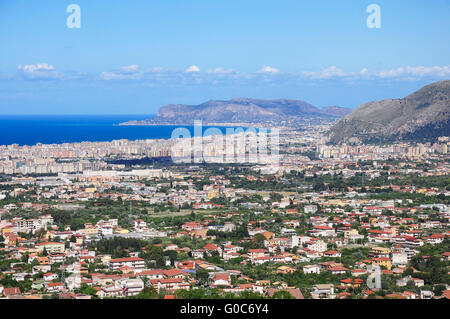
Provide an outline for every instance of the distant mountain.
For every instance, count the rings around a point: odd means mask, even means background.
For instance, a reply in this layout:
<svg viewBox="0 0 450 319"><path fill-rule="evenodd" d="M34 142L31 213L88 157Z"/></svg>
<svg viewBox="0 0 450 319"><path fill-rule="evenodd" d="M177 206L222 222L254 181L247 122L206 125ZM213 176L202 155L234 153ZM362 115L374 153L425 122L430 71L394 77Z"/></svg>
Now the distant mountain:
<svg viewBox="0 0 450 319"><path fill-rule="evenodd" d="M283 99L272 100L268 100L244 98L236 98L229 100L211 100L198 105L170 104L160 108L155 118L139 122L133 121L126 124L176 123L191 123L195 120L201 120L207 123L224 123L239 122L254 123L268 121L274 122L285 120L289 118L308 117L339 118L351 112L351 109L340 107L328 107L320 109L304 101Z"/></svg>
<svg viewBox="0 0 450 319"><path fill-rule="evenodd" d="M343 107L335 106L328 106L330 107L325 107L321 109L322 112L331 116L338 117L344 117L349 114L353 111L352 109Z"/></svg>
<svg viewBox="0 0 450 319"><path fill-rule="evenodd" d="M334 125L328 134L330 143L337 143L357 141L364 142L395 141L420 141L428 139L434 139L440 136L450 136L450 80L433 83L424 87L410 95L401 99L392 99L366 103Z"/></svg>

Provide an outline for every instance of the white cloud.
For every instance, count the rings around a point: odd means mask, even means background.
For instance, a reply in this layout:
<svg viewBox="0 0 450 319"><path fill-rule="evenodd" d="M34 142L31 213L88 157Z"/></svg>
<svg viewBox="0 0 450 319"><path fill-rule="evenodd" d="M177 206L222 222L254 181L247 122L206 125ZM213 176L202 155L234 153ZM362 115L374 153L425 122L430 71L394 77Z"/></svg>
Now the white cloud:
<svg viewBox="0 0 450 319"><path fill-rule="evenodd" d="M125 66L121 68L122 72L125 73L134 73L138 72L139 68L139 66L137 65L128 65L130 66Z"/></svg>
<svg viewBox="0 0 450 319"><path fill-rule="evenodd" d="M264 73L268 73L275 74L280 72L280 70L276 68L269 66L265 66L265 64L259 72Z"/></svg>
<svg viewBox="0 0 450 319"><path fill-rule="evenodd" d="M230 69L225 69L222 67L218 67L214 69L209 69L207 72L207 73L212 74L229 74L234 73L234 70Z"/></svg>
<svg viewBox="0 0 450 319"><path fill-rule="evenodd" d="M411 67L411 66L379 71L371 71L366 68L364 68L358 72L351 72L345 71L335 66L331 66L320 71L310 72L302 72L301 75L306 78L317 80L339 78L356 80L361 79L385 79L392 78L409 80L414 79L419 79L425 77L445 78L450 76L450 66L445 66L423 67L425 66Z"/></svg>
<svg viewBox="0 0 450 319"><path fill-rule="evenodd" d="M444 78L450 76L450 66L442 66L426 67L422 66L414 67L409 66L404 68L400 67L400 68L382 71L377 73L376 75L381 78L387 78L410 77L420 77L418 78L429 76L440 77Z"/></svg>
<svg viewBox="0 0 450 319"><path fill-rule="evenodd" d="M169 73L180 72L174 69L167 68L161 67L155 67L150 69L146 72L155 73Z"/></svg>
<svg viewBox="0 0 450 319"><path fill-rule="evenodd" d="M18 69L24 77L24 78L29 79L43 80L48 79L58 79L62 77L62 74L56 71L54 67L55 66L50 65L46 63L39 63L35 65L31 64L32 65L23 65L25 66L20 65L19 64Z"/></svg>
<svg viewBox="0 0 450 319"><path fill-rule="evenodd" d="M344 77L350 75L350 74L345 72L341 69L340 69L335 66L331 66L327 68L317 72L302 72L302 75L309 78L314 79L328 79L336 77Z"/></svg>
<svg viewBox="0 0 450 319"><path fill-rule="evenodd" d="M212 68L200 74L200 68L195 65L191 65L185 71L163 67L155 67L143 70L136 64L127 65L114 70L101 72L99 76L71 71L59 72L53 65L46 63L37 63L39 64L19 65L17 73L10 76L30 80L62 80L69 81L93 79L124 81L141 81L147 83L158 83L158 85L173 85L193 83L212 83L216 80L235 85L241 85L259 80L277 83L290 83L300 80L320 81L325 80L347 80L351 81L366 80L371 81L382 80L415 81L425 78L432 80L450 79L450 65L444 66L410 66L381 70L370 70L364 67L359 71L347 71L336 66L331 66L315 71L285 73L274 67L265 65L257 72L251 73L238 71L221 67ZM5 79L6 75L1 75L0 79ZM269 76L277 74L276 77Z"/></svg>
<svg viewBox="0 0 450 319"><path fill-rule="evenodd" d="M196 72L200 72L200 70L197 66L193 65L189 67L184 71L187 73Z"/></svg>
<svg viewBox="0 0 450 319"><path fill-rule="evenodd" d="M139 70L139 66L137 65L128 65L130 66L125 66L120 68L119 70L108 72L102 72L100 75L101 79L106 80L138 80L142 78L142 74Z"/></svg>

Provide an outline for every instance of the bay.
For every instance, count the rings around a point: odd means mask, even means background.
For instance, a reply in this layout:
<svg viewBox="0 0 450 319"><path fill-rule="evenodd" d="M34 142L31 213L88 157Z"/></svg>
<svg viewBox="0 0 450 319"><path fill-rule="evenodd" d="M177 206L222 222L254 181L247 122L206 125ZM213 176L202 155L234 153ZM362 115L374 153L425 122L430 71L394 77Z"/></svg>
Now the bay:
<svg viewBox="0 0 450 319"><path fill-rule="evenodd" d="M174 129L180 127L176 125L170 126L120 126L117 124L132 120L141 120L153 117L153 115L0 115L0 145L9 145L13 144L24 145L34 145L38 143L47 144L71 143L88 141L93 142L111 141L121 139L135 140L148 139L169 139ZM193 126L185 126L193 135ZM224 132L226 128L218 128ZM203 130L208 129L206 125Z"/></svg>

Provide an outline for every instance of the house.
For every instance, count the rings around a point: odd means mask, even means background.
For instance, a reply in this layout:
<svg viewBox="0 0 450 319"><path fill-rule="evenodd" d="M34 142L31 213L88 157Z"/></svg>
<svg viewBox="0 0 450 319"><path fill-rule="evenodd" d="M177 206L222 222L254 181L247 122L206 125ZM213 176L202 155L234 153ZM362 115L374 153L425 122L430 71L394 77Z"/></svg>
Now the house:
<svg viewBox="0 0 450 319"><path fill-rule="evenodd" d="M446 290L442 291L442 296L447 299L450 299L450 290Z"/></svg>
<svg viewBox="0 0 450 319"><path fill-rule="evenodd" d="M450 252L445 252L440 255L442 256L441 259L443 261L449 261L450 259Z"/></svg>
<svg viewBox="0 0 450 319"><path fill-rule="evenodd" d="M353 241L353 242L360 239L364 239L364 236L359 234L358 230L354 229L349 229L351 230L345 230L344 233L344 238L348 240Z"/></svg>
<svg viewBox="0 0 450 319"><path fill-rule="evenodd" d="M323 255L323 253L313 250L307 250L305 255L306 255L307 258L312 259L317 259L322 257Z"/></svg>
<svg viewBox="0 0 450 319"><path fill-rule="evenodd" d="M303 268L304 275L305 274L310 274L314 273L316 274L320 274L320 269L319 265L314 264L312 265L305 265Z"/></svg>
<svg viewBox="0 0 450 319"><path fill-rule="evenodd" d="M332 237L336 236L335 230L331 227L327 226L319 225L318 226L314 226L312 230L308 230L311 235L325 237Z"/></svg>
<svg viewBox="0 0 450 319"><path fill-rule="evenodd" d="M442 243L445 238L445 236L441 234L433 234L433 235L426 237L421 238L424 239L428 244L435 245L441 243Z"/></svg>
<svg viewBox="0 0 450 319"><path fill-rule="evenodd" d="M51 253L48 255L49 263L52 264L59 263L63 263L65 259L66 255L65 253L59 252L53 252L55 253Z"/></svg>
<svg viewBox="0 0 450 319"><path fill-rule="evenodd" d="M175 262L175 266L180 269L187 270L195 270L195 262L190 260L186 260L182 262Z"/></svg>
<svg viewBox="0 0 450 319"><path fill-rule="evenodd" d="M403 294L399 293L393 293L386 295L385 298L388 299L406 299L406 298Z"/></svg>
<svg viewBox="0 0 450 319"><path fill-rule="evenodd" d="M166 278L164 279L158 279L152 280L150 281L153 286L157 289L158 293L161 289L172 290L174 291L180 289L189 290L190 288L190 284L184 281L183 279L179 278Z"/></svg>
<svg viewBox="0 0 450 319"><path fill-rule="evenodd" d="M222 252L222 249L218 246L214 244L210 243L208 243L203 247L206 253L211 256L212 253L215 252L217 252L220 256Z"/></svg>
<svg viewBox="0 0 450 319"><path fill-rule="evenodd" d="M46 291L50 293L59 292L63 291L64 287L63 283L59 282L54 282L56 283L50 282L49 282L45 284L45 287Z"/></svg>
<svg viewBox="0 0 450 319"><path fill-rule="evenodd" d="M252 259L259 257L262 257L266 255L266 251L263 249L249 249L248 252L249 258Z"/></svg>
<svg viewBox="0 0 450 319"><path fill-rule="evenodd" d="M231 279L229 273L217 273L212 277L210 281L210 285L214 287L215 286L231 286Z"/></svg>
<svg viewBox="0 0 450 319"><path fill-rule="evenodd" d="M396 285L400 287L404 287L405 286L411 281L413 282L415 286L420 287L424 286L424 280L417 278L412 278L411 276L407 276L400 279L396 280Z"/></svg>
<svg viewBox="0 0 450 319"><path fill-rule="evenodd" d="M186 272L177 268L172 268L174 269L164 270L163 272L166 278L184 278L182 279L189 277L189 273Z"/></svg>
<svg viewBox="0 0 450 319"><path fill-rule="evenodd" d="M274 294L275 293L279 291L286 291L290 293L296 299L304 299L304 297L300 289L298 288L292 288L288 287L286 288L281 289L275 288L270 288L264 289L265 293L270 297L272 297Z"/></svg>
<svg viewBox="0 0 450 319"><path fill-rule="evenodd" d="M267 231L262 231L261 233L266 239L267 240L271 239L275 237L275 233Z"/></svg>
<svg viewBox="0 0 450 319"><path fill-rule="evenodd" d="M360 286L363 282L363 280L358 278L357 279L347 278L340 281L342 286L345 287L354 287L352 288L360 287Z"/></svg>
<svg viewBox="0 0 450 319"><path fill-rule="evenodd" d="M325 252L327 249L327 244L322 240L316 239L314 238L309 241L305 243L306 247L306 248L319 252Z"/></svg>
<svg viewBox="0 0 450 319"><path fill-rule="evenodd" d="M148 228L147 227L147 223L143 220L139 219L140 220L134 220L132 224L133 229L135 229L137 231L144 229Z"/></svg>
<svg viewBox="0 0 450 319"><path fill-rule="evenodd" d="M335 299L336 297L334 290L334 285L332 284L317 284L312 287L311 296L314 299Z"/></svg>
<svg viewBox="0 0 450 319"><path fill-rule="evenodd" d="M357 276L361 276L367 273L367 270L365 269L352 269L351 272L352 276L359 277Z"/></svg>
<svg viewBox="0 0 450 319"><path fill-rule="evenodd" d="M43 277L44 281L49 282L47 281L52 281L58 278L58 275L54 273L47 273L43 275Z"/></svg>
<svg viewBox="0 0 450 319"><path fill-rule="evenodd" d="M36 265L32 267L32 271L33 275L38 273L41 272L46 273L50 271L51 270L51 266L49 265Z"/></svg>
<svg viewBox="0 0 450 319"><path fill-rule="evenodd" d="M207 238L207 233L208 229L207 228L204 228L200 229L195 229L189 232L190 236L196 238L208 239Z"/></svg>
<svg viewBox="0 0 450 319"><path fill-rule="evenodd" d="M331 251L327 251L323 253L323 255L324 257L339 258L341 257L341 253L337 251L333 250L329 250Z"/></svg>
<svg viewBox="0 0 450 319"><path fill-rule="evenodd" d="M225 260L229 260L233 258L237 258L241 256L240 253L236 252L227 251L223 253L223 259Z"/></svg>
<svg viewBox="0 0 450 319"><path fill-rule="evenodd" d="M264 287L261 285L250 283L246 283L248 284L238 284L238 289L241 291L249 290L250 291L262 294L264 291Z"/></svg>
<svg viewBox="0 0 450 319"><path fill-rule="evenodd" d="M93 256L81 256L79 257L80 261L85 261L83 262L91 263L95 262L95 257Z"/></svg>
<svg viewBox="0 0 450 319"><path fill-rule="evenodd" d="M49 265L50 263L49 258L45 256L40 257L39 255L38 257L36 257L37 262L41 265Z"/></svg>
<svg viewBox="0 0 450 319"><path fill-rule="evenodd" d="M419 295L413 292L407 291L405 291L401 294L407 299L419 299Z"/></svg>
<svg viewBox="0 0 450 319"><path fill-rule="evenodd" d="M381 247L372 247L370 251L369 252L369 256L372 257L384 257L389 258L390 256L391 251L389 248Z"/></svg>
<svg viewBox="0 0 450 319"><path fill-rule="evenodd" d="M203 262L199 263L196 263L195 265L196 269L201 269L205 270L212 271L216 270L216 266L207 262Z"/></svg>
<svg viewBox="0 0 450 319"><path fill-rule="evenodd" d="M256 257L252 259L251 260L252 263L257 264L264 264L264 263L272 261L272 257L268 256L263 256L261 257Z"/></svg>
<svg viewBox="0 0 450 319"><path fill-rule="evenodd" d="M72 296L74 297L72 298L77 299L91 299L92 297L91 295L87 295L79 293Z"/></svg>
<svg viewBox="0 0 450 319"><path fill-rule="evenodd" d="M21 295L21 292L19 287L12 287L10 288L3 288L3 295L7 298L13 298L15 296Z"/></svg>
<svg viewBox="0 0 450 319"><path fill-rule="evenodd" d="M63 253L65 250L65 245L64 243L56 242L44 242L36 245L36 247L39 253L42 253L44 249L49 253Z"/></svg>
<svg viewBox="0 0 450 319"><path fill-rule="evenodd" d="M137 270L145 268L145 260L141 258L135 257L130 257L126 258L122 258L112 259L109 262L109 266L110 270L115 271L116 271L120 268L126 266L132 267Z"/></svg>
<svg viewBox="0 0 450 319"><path fill-rule="evenodd" d="M339 293L337 296L338 299L345 299L351 296L351 293L347 292L344 291L344 292Z"/></svg>
<svg viewBox="0 0 450 319"><path fill-rule="evenodd" d="M420 290L420 299L433 299L434 295L435 294L431 291L427 290Z"/></svg>
<svg viewBox="0 0 450 319"><path fill-rule="evenodd" d="M283 224L290 227L299 227L300 223L298 220L285 220L284 219Z"/></svg>
<svg viewBox="0 0 450 319"><path fill-rule="evenodd" d="M117 270L123 273L124 274L134 273L135 271L136 270L132 267L128 266L124 266L117 269Z"/></svg>
<svg viewBox="0 0 450 319"><path fill-rule="evenodd" d="M101 298L110 297L114 298L123 297L123 289L122 289L111 284L111 285L106 286L102 287L100 291L99 292L99 297Z"/></svg>
<svg viewBox="0 0 450 319"><path fill-rule="evenodd" d="M277 268L276 273L285 274L291 274L295 272L296 270L297 269L292 267L286 266L281 266Z"/></svg>
<svg viewBox="0 0 450 319"><path fill-rule="evenodd" d="M144 288L144 282L142 279L138 278L125 278L118 280L116 283L116 287L117 287L123 291L123 296L133 296L139 294Z"/></svg>
<svg viewBox="0 0 450 319"><path fill-rule="evenodd" d="M73 290L81 288L82 280L81 276L74 273L74 274L69 275L65 280L65 282L69 290L73 291Z"/></svg>
<svg viewBox="0 0 450 319"><path fill-rule="evenodd" d="M406 253L404 252L392 252L391 254L392 264L397 265L406 265L408 261L408 257Z"/></svg>
<svg viewBox="0 0 450 319"><path fill-rule="evenodd" d="M331 273L335 275L338 274L344 274L348 271L350 271L350 270L344 267L337 266L335 267L331 267L327 269L331 272Z"/></svg>
<svg viewBox="0 0 450 319"><path fill-rule="evenodd" d="M44 288L45 286L45 280L43 279L39 279L34 281L33 282L31 285L31 289L40 290Z"/></svg>
<svg viewBox="0 0 450 319"><path fill-rule="evenodd" d="M305 206L304 207L304 213L307 214L314 214L317 210L318 209L317 206L313 205L307 205Z"/></svg>
<svg viewBox="0 0 450 319"><path fill-rule="evenodd" d="M193 258L198 259L202 259L204 258L205 250L203 249L195 249L197 250L193 250L188 254Z"/></svg>
<svg viewBox="0 0 450 319"><path fill-rule="evenodd" d="M391 269L391 260L389 258L385 257L378 257L376 258L372 258L372 264L385 267L389 270Z"/></svg>
<svg viewBox="0 0 450 319"><path fill-rule="evenodd" d="M187 231L198 230L203 229L204 226L201 223L197 222L187 222L181 226L181 228Z"/></svg>
<svg viewBox="0 0 450 319"><path fill-rule="evenodd" d="M33 276L29 273L25 273L19 272L21 273L15 273L12 275L12 279L18 281L23 281L28 278L32 277Z"/></svg>
<svg viewBox="0 0 450 319"><path fill-rule="evenodd" d="M272 257L272 261L274 262L281 263L286 263L294 261L294 262L296 261L298 257L297 256L286 252L283 252L279 254Z"/></svg>

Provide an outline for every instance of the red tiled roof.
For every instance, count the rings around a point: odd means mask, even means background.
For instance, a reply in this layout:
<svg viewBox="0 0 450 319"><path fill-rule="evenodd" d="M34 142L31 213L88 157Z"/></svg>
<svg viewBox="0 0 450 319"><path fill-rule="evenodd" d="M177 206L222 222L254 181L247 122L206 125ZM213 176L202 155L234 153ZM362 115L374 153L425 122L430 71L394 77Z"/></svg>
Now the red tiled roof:
<svg viewBox="0 0 450 319"><path fill-rule="evenodd" d="M112 259L109 261L113 263L116 262L123 262L140 261L144 261L144 259L136 257L125 257L127 258L122 258Z"/></svg>

